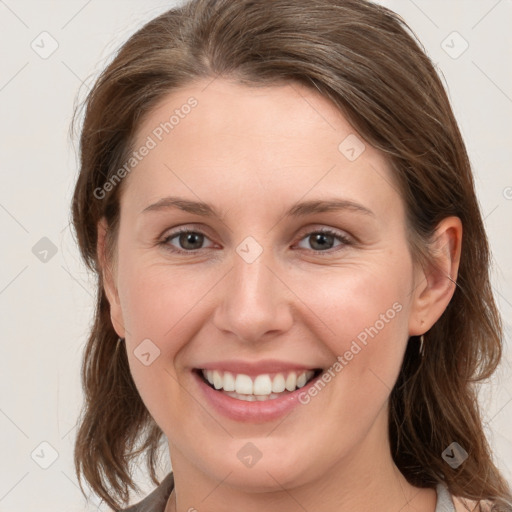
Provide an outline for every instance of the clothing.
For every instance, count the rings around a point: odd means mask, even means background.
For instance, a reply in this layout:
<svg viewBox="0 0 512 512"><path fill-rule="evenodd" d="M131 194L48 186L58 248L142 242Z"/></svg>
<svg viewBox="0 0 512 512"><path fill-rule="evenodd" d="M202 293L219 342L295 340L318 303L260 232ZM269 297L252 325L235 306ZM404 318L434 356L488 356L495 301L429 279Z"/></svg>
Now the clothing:
<svg viewBox="0 0 512 512"><path fill-rule="evenodd" d="M170 472L155 490L139 503L119 512L164 512L166 507L167 502L174 486L174 477L172 472Z"/></svg>
<svg viewBox="0 0 512 512"><path fill-rule="evenodd" d="M167 502L174 486L174 477L171 471L155 490L143 500L137 504L119 512L164 512L166 507ZM447 487L443 483L439 483L436 488L437 496L437 500L435 512L455 512L453 501Z"/></svg>

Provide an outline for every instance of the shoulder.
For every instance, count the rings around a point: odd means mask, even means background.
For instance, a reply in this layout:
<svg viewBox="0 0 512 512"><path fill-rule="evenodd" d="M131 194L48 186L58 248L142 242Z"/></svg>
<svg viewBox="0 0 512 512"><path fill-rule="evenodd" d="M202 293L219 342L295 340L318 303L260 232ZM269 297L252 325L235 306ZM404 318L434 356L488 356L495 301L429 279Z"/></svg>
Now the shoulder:
<svg viewBox="0 0 512 512"><path fill-rule="evenodd" d="M464 498L453 495L449 490L448 486L443 482L439 482L436 487L437 495L437 501L436 512L491 512L491 507L489 503L485 501L477 501Z"/></svg>
<svg viewBox="0 0 512 512"><path fill-rule="evenodd" d="M452 496L452 498L455 508L455 512L469 512L467 511L476 512L491 512L491 505L487 502L480 501L480 502L463 498Z"/></svg>
<svg viewBox="0 0 512 512"><path fill-rule="evenodd" d="M119 512L164 512L170 495L174 486L174 477L171 471L162 481L157 488L154 489L148 496L138 503L125 509L120 510Z"/></svg>

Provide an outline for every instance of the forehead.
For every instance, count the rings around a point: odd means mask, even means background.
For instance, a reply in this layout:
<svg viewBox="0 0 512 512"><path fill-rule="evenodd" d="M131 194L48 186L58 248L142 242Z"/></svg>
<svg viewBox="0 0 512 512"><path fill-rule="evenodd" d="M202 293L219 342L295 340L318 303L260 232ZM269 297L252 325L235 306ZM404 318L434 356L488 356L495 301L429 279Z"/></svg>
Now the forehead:
<svg viewBox="0 0 512 512"><path fill-rule="evenodd" d="M223 200L228 201L233 191L233 199L256 193L256 189L264 190L268 196L276 193L285 201L284 194L291 200L297 200L309 191L332 195L333 191L348 192L355 199L364 199L383 204L399 194L388 165L382 154L363 140L333 103L316 91L296 83L259 87L249 87L219 78L212 81L202 81L174 91L165 97L146 115L137 132L133 147L135 151L146 146L145 157L136 160L128 178L135 185L128 192L140 207L176 187L201 195L224 191Z"/></svg>
<svg viewBox="0 0 512 512"><path fill-rule="evenodd" d="M213 137L217 135L239 137L250 135L262 139L272 139L274 135L288 134L295 137L311 137L311 129L323 132L334 132L343 129L353 132L353 130L333 103L316 91L301 84L290 82L272 86L242 85L226 79L218 78L210 81L203 80L175 90L160 100L158 104L146 115L137 132L137 142L142 142L145 136L152 133L159 140L159 128L163 129L162 138L172 134L174 138L179 137L179 131L183 132L187 125L193 125L195 130L209 131ZM201 118L201 126L198 125L197 118Z"/></svg>

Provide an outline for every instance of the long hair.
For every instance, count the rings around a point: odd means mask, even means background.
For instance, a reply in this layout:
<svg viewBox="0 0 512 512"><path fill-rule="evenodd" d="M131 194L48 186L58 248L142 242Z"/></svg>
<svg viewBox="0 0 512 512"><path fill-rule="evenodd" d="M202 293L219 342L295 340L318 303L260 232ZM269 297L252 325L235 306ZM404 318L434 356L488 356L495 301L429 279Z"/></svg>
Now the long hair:
<svg viewBox="0 0 512 512"><path fill-rule="evenodd" d="M138 490L130 474L133 461L144 454L152 481L158 485L155 469L163 433L144 406L130 373L125 347L118 346L118 337L112 325L97 253L97 222L106 218L108 255L113 256L119 221L119 200L124 181L115 187L103 187L121 169L132 149L134 134L149 111L170 92L199 80L226 77L248 87L297 82L329 98L366 141L384 153L393 170L405 204L411 253L418 262L434 261L428 247L437 224L446 216L459 216L463 226L462 253L455 292L443 315L425 335L424 356L419 357L416 337L411 337L389 405L389 433L393 460L411 485L432 488L443 480L453 495L493 503L493 510L511 510L512 493L494 463L483 429L475 385L493 374L501 358L503 332L489 281L490 251L475 192L470 162L448 99L434 66L403 20L394 12L365 0L192 0L155 18L131 36L96 81L83 104L84 118L80 136L80 170L72 202L73 224L81 254L89 268L97 275L97 299L95 317L85 349L81 376L85 395L75 446L75 466L80 485L82 474L94 492L114 508L127 504L130 488ZM456 470L447 464L440 454L455 440L470 455Z"/></svg>

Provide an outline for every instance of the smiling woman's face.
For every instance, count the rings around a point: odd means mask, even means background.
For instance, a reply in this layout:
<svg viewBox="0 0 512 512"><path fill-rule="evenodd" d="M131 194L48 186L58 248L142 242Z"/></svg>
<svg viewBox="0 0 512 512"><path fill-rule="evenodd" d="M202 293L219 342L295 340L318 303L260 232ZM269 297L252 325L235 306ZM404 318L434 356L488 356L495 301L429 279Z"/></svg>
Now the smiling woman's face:
<svg viewBox="0 0 512 512"><path fill-rule="evenodd" d="M234 486L262 489L313 481L332 468L351 467L387 451L387 400L399 372L408 337L426 331L434 320L417 313L416 300L421 291L421 273L414 267L407 240L404 205L385 159L377 150L354 139L355 131L333 105L317 93L299 85L250 89L218 78L173 92L150 113L140 128L133 148L151 147L124 182L113 284L106 284L117 334L125 338L130 368L143 401L168 438L174 467L185 466L215 480L225 479ZM255 401L241 400L207 386L197 369L226 370L258 379L255 394L268 395L268 380L280 391L292 370L326 369L331 379L319 377L294 393L285 392ZM162 200L170 197L209 204L213 211L177 207L189 204ZM161 127L177 110L173 128L167 134ZM235 382L242 393L247 393L247 378L242 376ZM339 207L329 209L313 203L339 200ZM197 101L195 108L181 108L192 95ZM179 236L178 227L193 233Z"/></svg>

